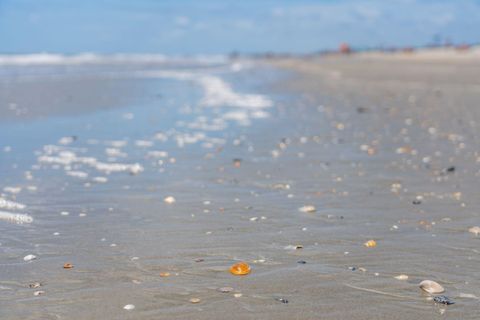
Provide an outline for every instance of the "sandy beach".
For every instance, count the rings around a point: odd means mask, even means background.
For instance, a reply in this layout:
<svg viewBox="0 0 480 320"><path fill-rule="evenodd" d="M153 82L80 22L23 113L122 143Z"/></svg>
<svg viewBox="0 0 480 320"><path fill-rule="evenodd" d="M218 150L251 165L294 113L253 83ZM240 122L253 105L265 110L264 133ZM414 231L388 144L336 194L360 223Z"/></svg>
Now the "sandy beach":
<svg viewBox="0 0 480 320"><path fill-rule="evenodd" d="M480 301L479 236L468 229L480 225L480 201L478 197L480 169L480 57L475 49L470 52L363 54L216 61L208 63L169 64L162 63L106 66L99 62L73 67L42 65L3 66L0 88L0 179L0 315L0 319L324 319L477 319ZM433 296L418 288L422 279L441 283L453 305L434 303ZM250 265L251 273L240 277L229 273L229 267L242 260Z"/></svg>

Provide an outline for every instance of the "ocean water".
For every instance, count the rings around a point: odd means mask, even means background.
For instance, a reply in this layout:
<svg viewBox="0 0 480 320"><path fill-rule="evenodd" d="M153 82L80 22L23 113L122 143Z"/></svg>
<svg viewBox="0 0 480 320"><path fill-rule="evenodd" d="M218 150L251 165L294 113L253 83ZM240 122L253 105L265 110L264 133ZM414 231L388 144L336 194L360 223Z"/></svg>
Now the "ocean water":
<svg viewBox="0 0 480 320"><path fill-rule="evenodd" d="M236 157L255 150L246 134L254 134L277 113L274 98L266 93L269 79L278 79L279 72L264 66L260 68L248 61L231 61L223 57L188 59L169 59L162 56L36 56L2 57L0 84L1 117L0 122L0 269L0 318L5 319L64 318L74 311L80 320L104 316L106 311L101 305L108 304L107 311L114 318L129 316L121 308L128 303L147 306L141 317L148 318L148 313L159 306L152 299L152 286L160 271L168 271L173 275L191 271L177 269L186 261L193 264L196 258L216 255L201 272L209 273L237 259L229 249L218 255L207 237L214 230L226 230L230 227L217 216L232 205L241 208L240 197L251 196L251 190L243 187L234 192L235 182L222 173L223 168L232 168ZM184 301L183 296L199 285L184 279L161 294L172 315ZM39 281L43 286L32 291L28 285ZM168 204L163 201L169 196L176 197L176 203ZM71 271L61 267L67 262L75 265ZM209 221L197 222L196 215L202 215ZM85 311L83 305L92 303L97 306ZM136 294L128 288L133 284L139 290ZM270 150L260 150L261 154L269 155Z"/></svg>

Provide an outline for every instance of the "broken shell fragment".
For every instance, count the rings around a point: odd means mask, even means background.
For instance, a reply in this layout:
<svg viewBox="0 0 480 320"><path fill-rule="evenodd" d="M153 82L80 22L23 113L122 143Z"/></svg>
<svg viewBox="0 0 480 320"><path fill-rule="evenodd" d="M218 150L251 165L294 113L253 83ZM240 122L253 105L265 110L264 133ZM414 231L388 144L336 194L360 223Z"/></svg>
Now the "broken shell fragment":
<svg viewBox="0 0 480 320"><path fill-rule="evenodd" d="M223 293L228 293L233 291L234 289L231 287L220 287L222 288L218 288L217 291Z"/></svg>
<svg viewBox="0 0 480 320"><path fill-rule="evenodd" d="M363 244L367 247L376 247L377 244L375 240L369 240Z"/></svg>
<svg viewBox="0 0 480 320"><path fill-rule="evenodd" d="M160 277L169 277L171 274L168 272L162 272L158 275L160 275Z"/></svg>
<svg viewBox="0 0 480 320"><path fill-rule="evenodd" d="M431 294L436 294L441 293L445 291L443 287L441 285L434 281L428 280L423 280L419 285L420 288L425 291Z"/></svg>
<svg viewBox="0 0 480 320"><path fill-rule="evenodd" d="M73 264L69 263L65 263L63 266L64 269L70 269L74 267Z"/></svg>
<svg viewBox="0 0 480 320"><path fill-rule="evenodd" d="M475 234L477 237L480 233L480 228L479 226L475 226L470 228L467 230L471 233Z"/></svg>
<svg viewBox="0 0 480 320"><path fill-rule="evenodd" d="M311 205L305 205L307 206L303 206L298 209L301 212L308 213L312 213L316 211L316 210L315 206Z"/></svg>
<svg viewBox="0 0 480 320"><path fill-rule="evenodd" d="M40 291L35 291L34 294L34 296L38 296L43 294L46 292L42 290L38 290Z"/></svg>
<svg viewBox="0 0 480 320"><path fill-rule="evenodd" d="M408 280L409 276L408 278L408 275L402 274L394 277L396 278L394 279L401 280Z"/></svg>
<svg viewBox="0 0 480 320"><path fill-rule="evenodd" d="M33 283L31 283L29 284L29 288L33 288L32 289L41 287L41 283L37 282Z"/></svg>
<svg viewBox="0 0 480 320"><path fill-rule="evenodd" d="M248 264L244 262L240 262L235 264L230 267L230 273L232 273L234 275L245 275L249 274L251 269L249 265Z"/></svg>
<svg viewBox="0 0 480 320"><path fill-rule="evenodd" d="M124 306L123 309L127 310L128 311L135 309L135 306L132 304L128 304Z"/></svg>

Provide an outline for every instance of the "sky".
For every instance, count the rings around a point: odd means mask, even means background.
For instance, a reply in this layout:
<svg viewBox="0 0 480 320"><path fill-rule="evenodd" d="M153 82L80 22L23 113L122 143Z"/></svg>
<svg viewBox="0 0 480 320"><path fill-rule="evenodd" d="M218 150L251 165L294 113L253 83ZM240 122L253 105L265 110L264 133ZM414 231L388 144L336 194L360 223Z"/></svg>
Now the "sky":
<svg viewBox="0 0 480 320"><path fill-rule="evenodd" d="M337 1L329 0L237 0L84 0L80 1L64 0L0 0L0 54L36 53L41 52L71 54L89 52L105 54L114 53L157 53L170 55L223 54L232 52L251 53L267 52L306 53L327 49L335 49L343 41L356 48L403 46L419 46L447 40L457 43L471 43L480 42L480 0L341 0Z"/></svg>

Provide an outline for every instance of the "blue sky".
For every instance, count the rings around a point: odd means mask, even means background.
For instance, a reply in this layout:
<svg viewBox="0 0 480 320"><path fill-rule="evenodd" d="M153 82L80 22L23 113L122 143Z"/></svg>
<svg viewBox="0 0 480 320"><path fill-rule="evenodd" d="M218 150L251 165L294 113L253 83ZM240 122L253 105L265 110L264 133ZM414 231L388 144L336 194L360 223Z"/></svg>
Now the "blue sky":
<svg viewBox="0 0 480 320"><path fill-rule="evenodd" d="M270 1L255 0L231 1L209 0L156 0L84 0L80 1L52 0L0 0L0 53L31 53L35 52L72 53L86 52L105 53L223 54L234 51L245 52L309 52L337 47L339 42L346 41L357 47L423 45L432 42L434 38L449 39L455 42L480 42L480 0L431 1L425 0L346 0L340 1L284 0Z"/></svg>

